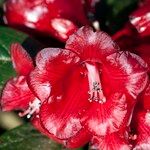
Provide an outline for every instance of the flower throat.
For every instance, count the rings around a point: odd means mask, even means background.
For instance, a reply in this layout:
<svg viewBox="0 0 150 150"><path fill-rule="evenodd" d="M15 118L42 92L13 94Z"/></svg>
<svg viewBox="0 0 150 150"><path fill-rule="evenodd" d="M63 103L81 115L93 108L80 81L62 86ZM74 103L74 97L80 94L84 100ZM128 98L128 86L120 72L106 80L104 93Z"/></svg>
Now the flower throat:
<svg viewBox="0 0 150 150"><path fill-rule="evenodd" d="M101 82L100 77L98 70L96 66L88 63L85 63L86 67L88 71L88 75L89 87L89 92L88 90L89 95L89 99L87 99L91 102L94 101L98 102L102 104L106 102L106 97L104 95Z"/></svg>

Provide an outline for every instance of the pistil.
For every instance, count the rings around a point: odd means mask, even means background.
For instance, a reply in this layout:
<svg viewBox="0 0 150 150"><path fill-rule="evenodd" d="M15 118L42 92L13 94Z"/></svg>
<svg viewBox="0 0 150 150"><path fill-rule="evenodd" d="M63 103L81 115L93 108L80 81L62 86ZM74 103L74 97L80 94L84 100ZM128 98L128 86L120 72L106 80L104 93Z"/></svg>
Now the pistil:
<svg viewBox="0 0 150 150"><path fill-rule="evenodd" d="M101 82L100 77L100 75L98 69L96 65L88 64L90 63L85 63L86 67L88 71L88 75L89 87L89 93L88 91L89 95L90 95L88 100L91 102L94 101L101 103L105 103L106 101L106 97L104 95Z"/></svg>

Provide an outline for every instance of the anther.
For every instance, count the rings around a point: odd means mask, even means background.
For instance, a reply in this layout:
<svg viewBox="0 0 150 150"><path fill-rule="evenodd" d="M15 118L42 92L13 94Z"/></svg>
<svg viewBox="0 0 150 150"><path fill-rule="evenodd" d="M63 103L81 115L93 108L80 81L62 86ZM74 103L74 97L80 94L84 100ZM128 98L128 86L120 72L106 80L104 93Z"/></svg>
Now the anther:
<svg viewBox="0 0 150 150"><path fill-rule="evenodd" d="M138 139L137 138L137 135L135 134L131 134L129 137L129 139L134 140Z"/></svg>
<svg viewBox="0 0 150 150"><path fill-rule="evenodd" d="M38 112L41 105L41 101L40 100L36 98L33 102L29 102L29 106L28 109L23 112L20 112L19 115L20 117L24 117L26 114L28 119L29 119L29 117L30 119L33 114Z"/></svg>

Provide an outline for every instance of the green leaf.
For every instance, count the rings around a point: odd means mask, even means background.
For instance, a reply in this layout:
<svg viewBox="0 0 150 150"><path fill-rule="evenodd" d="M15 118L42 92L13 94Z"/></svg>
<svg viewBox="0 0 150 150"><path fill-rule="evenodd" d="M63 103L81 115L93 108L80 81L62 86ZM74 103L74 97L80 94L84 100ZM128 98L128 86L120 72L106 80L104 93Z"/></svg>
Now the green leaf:
<svg viewBox="0 0 150 150"><path fill-rule="evenodd" d="M24 125L9 131L3 134L0 138L0 150L59 150L61 149L61 145L58 144L49 139L43 135L41 134L37 131L29 124L26 124Z"/></svg>
<svg viewBox="0 0 150 150"><path fill-rule="evenodd" d="M24 40L28 37L27 35L23 33L7 27L4 27L0 26L0 90L5 83L10 77L15 75L15 72L12 66L12 62L11 62L9 49L11 44L14 42L19 42L20 44L23 43Z"/></svg>
<svg viewBox="0 0 150 150"><path fill-rule="evenodd" d="M45 136L41 134L35 129L33 128L31 124L28 123L16 128L9 131L8 131L1 136L0 137L0 150L70 150L72 149L67 149L63 148L63 146L51 140ZM84 150L81 148L79 149L75 149L78 150Z"/></svg>

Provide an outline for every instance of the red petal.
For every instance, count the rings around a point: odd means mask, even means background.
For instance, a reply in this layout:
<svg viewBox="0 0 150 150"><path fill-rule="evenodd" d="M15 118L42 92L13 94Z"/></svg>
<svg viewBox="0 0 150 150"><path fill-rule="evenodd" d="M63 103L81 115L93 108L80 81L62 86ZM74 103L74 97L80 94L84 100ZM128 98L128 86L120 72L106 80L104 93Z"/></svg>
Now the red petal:
<svg viewBox="0 0 150 150"><path fill-rule="evenodd" d="M66 141L64 140L60 140L56 138L45 129L43 127L41 124L40 120L37 114L36 116L32 117L32 118L31 122L33 126L43 134L55 141L62 144L66 143Z"/></svg>
<svg viewBox="0 0 150 150"><path fill-rule="evenodd" d="M149 150L150 148L150 132L149 134L150 128L150 112L148 111L149 112L143 111L139 112L133 117L136 117L135 127L137 128L137 136L136 145L134 149L135 150Z"/></svg>
<svg viewBox="0 0 150 150"><path fill-rule="evenodd" d="M148 74L147 76L148 67L146 63L138 56L134 54L127 52L118 52L120 53L115 53L111 55L110 54L107 58L106 57L107 61L104 65L104 70L101 72L105 75L104 76L102 79L106 81L106 78L109 79L109 85L115 89L115 91L119 91L130 95L135 99L138 95L141 91L142 92L146 85L148 81Z"/></svg>
<svg viewBox="0 0 150 150"><path fill-rule="evenodd" d="M26 75L29 74L34 67L32 61L31 57L29 55L23 48L20 44L16 43L14 44L12 44L10 50L11 48L11 56L13 64L13 66L18 74L22 75Z"/></svg>
<svg viewBox="0 0 150 150"><path fill-rule="evenodd" d="M145 5L143 5L143 6L139 8L130 15L130 19L131 17L130 21L135 27L142 37L143 36L149 36L150 34L150 18L149 20L150 16L150 3L149 3Z"/></svg>
<svg viewBox="0 0 150 150"><path fill-rule="evenodd" d="M86 129L82 129L76 136L71 138L67 140L61 140L57 138L53 135L48 132L42 125L40 119L39 120L38 116L34 116L31 121L31 122L36 129L40 131L40 132L48 137L53 140L64 145L65 147L70 148L76 148L84 146L87 142L88 141L89 141L91 137L92 136L88 134L90 133L87 133Z"/></svg>
<svg viewBox="0 0 150 150"><path fill-rule="evenodd" d="M125 95L123 95L119 93L116 93L109 98L106 103L102 104L95 102L97 103L91 103L91 106L87 113L86 113L83 118L82 124L87 126L88 130L92 132L94 135L103 136L117 131L121 129L126 124L128 120L127 115L127 101Z"/></svg>
<svg viewBox="0 0 150 150"><path fill-rule="evenodd" d="M91 145L90 150L131 150L131 146L129 146L129 144L125 138L123 137L125 136L123 136L118 133L112 133L114 134L109 134L104 137L98 137L94 136L91 142Z"/></svg>
<svg viewBox="0 0 150 150"><path fill-rule="evenodd" d="M144 109L148 110L146 109L150 110L150 82L146 89L144 93L143 98L142 97L144 104Z"/></svg>
<svg viewBox="0 0 150 150"><path fill-rule="evenodd" d="M66 76L66 80L62 83L63 87L62 91L61 91L60 95L55 94L53 95L52 96L50 100L42 105L40 113L41 121L44 127L52 134L58 138L63 139L67 139L72 138L78 134L83 128L81 124L80 119L81 114L83 114L88 107L89 103L87 99L88 99L88 92L87 94L88 89L88 85L87 78L86 78L80 74L80 69L79 67L72 70L70 72L70 76ZM87 140L86 135L84 140L83 138L82 141ZM81 134L86 134L82 132L81 132ZM82 137L81 135L78 137Z"/></svg>
<svg viewBox="0 0 150 150"><path fill-rule="evenodd" d="M137 54L147 63L149 67L149 72L150 70L150 50L149 52L150 46L149 41L146 42L146 39L144 42L144 40L140 42L140 44L135 47L136 51Z"/></svg>
<svg viewBox="0 0 150 150"><path fill-rule="evenodd" d="M85 143L86 145L88 141L89 142L91 138L92 134L91 136L89 132L87 129L83 128L78 134L75 134L77 135L71 138L67 140L69 141L67 141L65 146L69 148L79 148L85 145Z"/></svg>
<svg viewBox="0 0 150 150"><path fill-rule="evenodd" d="M40 99L44 101L45 100L50 96L51 89L51 85L52 86L56 87L53 89L58 92L62 86L60 86L60 85L64 79L65 80L67 75L69 74L70 69L74 67L74 65L79 63L79 58L73 53L67 50L57 49L51 48L47 48L49 49L45 49L38 53L36 60L36 62L37 68L30 74L30 78L29 81L30 85Z"/></svg>
<svg viewBox="0 0 150 150"><path fill-rule="evenodd" d="M29 104L29 102L33 101L35 98L35 97L30 90L26 82L26 77L22 76L20 76L15 78L14 78L8 81L3 91L1 101L2 110L7 111L13 110L17 110L21 109L23 110L27 108Z"/></svg>
<svg viewBox="0 0 150 150"><path fill-rule="evenodd" d="M74 34L70 36L66 43L66 49L72 50L73 51L79 55L82 59L82 60L86 60L86 61L90 60L100 62L107 56L117 51L115 43L112 41L111 37L110 37L105 33L100 31L94 32L93 32L92 28L88 27L82 27L76 32Z"/></svg>
<svg viewBox="0 0 150 150"><path fill-rule="evenodd" d="M51 24L53 31L54 29L53 33L56 37L63 41L66 41L68 39L69 35L73 34L77 29L78 28L74 23L69 20L61 18L55 18L51 20Z"/></svg>

